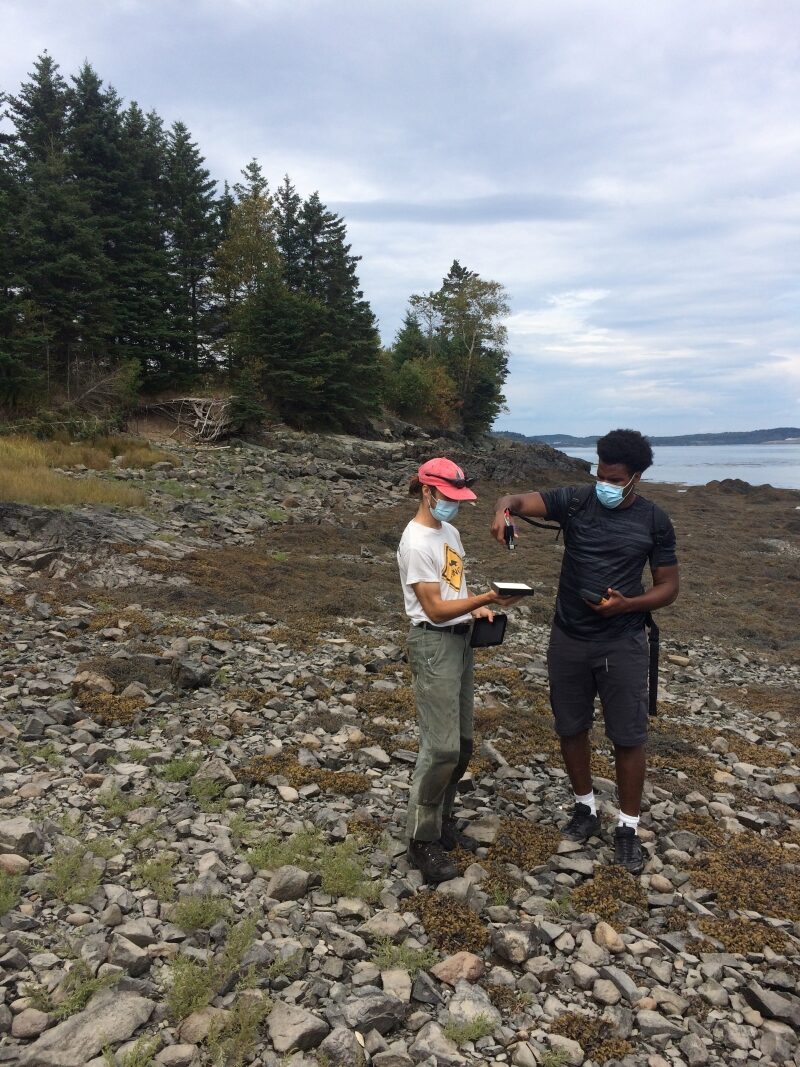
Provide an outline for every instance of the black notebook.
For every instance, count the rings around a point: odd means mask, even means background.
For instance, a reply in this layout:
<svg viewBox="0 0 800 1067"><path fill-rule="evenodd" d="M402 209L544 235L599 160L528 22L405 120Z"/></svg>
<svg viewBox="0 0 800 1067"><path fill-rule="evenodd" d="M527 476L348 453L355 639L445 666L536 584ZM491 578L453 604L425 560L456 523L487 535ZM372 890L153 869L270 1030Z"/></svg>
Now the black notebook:
<svg viewBox="0 0 800 1067"><path fill-rule="evenodd" d="M507 616L501 613L495 613L492 623L488 618L482 617L474 620L470 643L472 647L485 647L502 644L506 628Z"/></svg>

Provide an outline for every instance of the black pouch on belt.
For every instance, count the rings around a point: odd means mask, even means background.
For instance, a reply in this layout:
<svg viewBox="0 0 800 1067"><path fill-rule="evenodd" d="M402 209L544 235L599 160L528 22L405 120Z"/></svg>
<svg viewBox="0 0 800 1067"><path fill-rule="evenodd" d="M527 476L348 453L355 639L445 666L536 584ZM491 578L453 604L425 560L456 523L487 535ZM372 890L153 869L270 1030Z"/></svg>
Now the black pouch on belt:
<svg viewBox="0 0 800 1067"><path fill-rule="evenodd" d="M507 620L507 615L500 613L495 613L492 623L488 618L482 617L474 620L470 642L471 647L485 647L502 644L504 638Z"/></svg>

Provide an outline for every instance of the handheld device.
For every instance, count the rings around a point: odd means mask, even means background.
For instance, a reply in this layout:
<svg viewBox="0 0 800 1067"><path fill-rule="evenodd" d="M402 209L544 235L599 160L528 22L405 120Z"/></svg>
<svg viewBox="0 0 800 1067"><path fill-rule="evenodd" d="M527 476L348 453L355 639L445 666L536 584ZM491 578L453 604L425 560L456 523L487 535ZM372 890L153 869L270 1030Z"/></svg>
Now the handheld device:
<svg viewBox="0 0 800 1067"><path fill-rule="evenodd" d="M535 591L532 587L524 583L506 582L491 582L491 588L501 596L506 597L511 597L533 595Z"/></svg>
<svg viewBox="0 0 800 1067"><path fill-rule="evenodd" d="M504 539L508 550L515 550L516 527L511 518L511 514L508 508L504 510L504 519L505 523L504 530Z"/></svg>
<svg viewBox="0 0 800 1067"><path fill-rule="evenodd" d="M585 600L593 604L603 604L608 598L603 594L594 592L587 589L581 588L579 591L580 596Z"/></svg>

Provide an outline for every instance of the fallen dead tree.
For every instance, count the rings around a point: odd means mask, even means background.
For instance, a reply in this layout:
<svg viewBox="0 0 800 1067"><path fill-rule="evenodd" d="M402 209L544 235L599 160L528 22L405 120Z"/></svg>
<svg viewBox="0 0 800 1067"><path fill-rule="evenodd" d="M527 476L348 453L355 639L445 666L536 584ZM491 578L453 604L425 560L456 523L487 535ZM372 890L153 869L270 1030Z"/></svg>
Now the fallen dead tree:
<svg viewBox="0 0 800 1067"><path fill-rule="evenodd" d="M232 434L239 428L234 408L235 394L227 397L180 397L140 406L136 415L161 417L175 423L171 436L182 436L190 441L207 443L219 441Z"/></svg>

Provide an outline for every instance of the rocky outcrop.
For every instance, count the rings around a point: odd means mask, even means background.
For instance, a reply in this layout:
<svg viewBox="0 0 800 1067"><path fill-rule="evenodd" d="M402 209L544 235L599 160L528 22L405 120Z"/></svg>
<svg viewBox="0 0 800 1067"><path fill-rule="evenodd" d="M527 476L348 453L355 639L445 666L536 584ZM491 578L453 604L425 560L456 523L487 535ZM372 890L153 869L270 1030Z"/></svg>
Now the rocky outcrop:
<svg viewBox="0 0 800 1067"><path fill-rule="evenodd" d="M752 693L791 694L800 682L799 664L698 641L663 639L661 708L654 726L642 829L648 862L639 879L612 870L607 838L580 845L558 839L572 800L546 710L546 626L528 604L516 608L505 645L482 658L477 672L477 758L459 793L457 810L477 844L477 853L458 856L459 877L429 893L405 859L403 816L415 754L413 698L397 619L378 596L372 617L352 613L346 588L337 609L294 626L273 599L236 613L223 597L203 609L181 597L190 580L199 588L215 551L251 545L260 533L296 518L316 534L303 567L316 573L342 562L318 535L343 514L367 531L377 511L404 498L403 483L427 442L305 438L288 434L266 445L176 452L176 469L135 474L150 493L149 517L3 508L4 536L12 546L32 541L55 552L39 570L13 548L0 557L0 623L5 641L0 678L0 895L1 1063L102 1066L106 1052L190 1067L245 1049L243 1061L269 1067L319 1063L388 1066L623 1062L630 1067L798 1062L799 841L797 707L777 696L755 712ZM616 811L611 752L599 753L595 783L606 830ZM356 540L351 566L368 582L393 556ZM504 447L463 463L523 481ZM142 605L130 593L146 580L170 592L161 606Z"/></svg>

